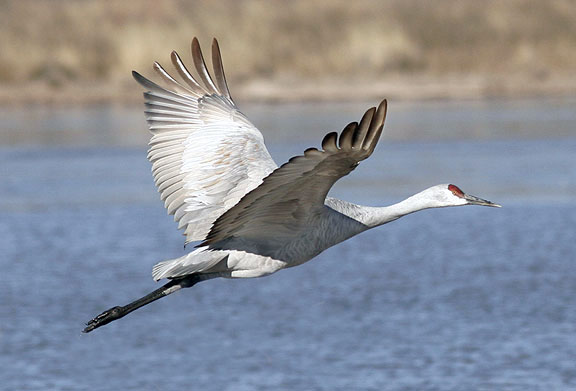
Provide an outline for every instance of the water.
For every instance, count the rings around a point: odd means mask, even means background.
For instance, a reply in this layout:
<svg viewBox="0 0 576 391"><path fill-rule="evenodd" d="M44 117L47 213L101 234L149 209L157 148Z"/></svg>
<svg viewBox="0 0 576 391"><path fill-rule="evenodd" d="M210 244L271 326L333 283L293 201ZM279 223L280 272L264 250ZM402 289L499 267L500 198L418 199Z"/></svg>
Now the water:
<svg viewBox="0 0 576 391"><path fill-rule="evenodd" d="M390 131L373 156L334 189L334 195L371 205L394 202L432 184L452 181L468 192L504 204L502 209L471 207L423 211L361 235L326 251L309 263L266 278L240 281L213 280L166 298L90 334L82 334L83 323L109 306L124 304L157 287L150 279L151 266L159 260L183 254L183 240L157 198L145 157L144 136L134 136L143 119L130 109L93 108L74 112L73 125L56 111L46 112L53 118L13 140L16 145L0 147L0 268L0 389L11 390L334 390L519 390L576 390L576 246L574 242L576 222L576 118L573 101L525 102L502 104L460 103L461 115L452 103L423 103L419 106L400 106L398 115L390 117ZM288 117L273 118L273 112L298 112L298 107L250 107L268 137L272 154L279 162L318 142L322 134L363 109L352 104L332 110L323 105L319 114L300 107L313 131L290 134ZM113 140L95 132L94 122L103 115L112 129L123 128ZM59 127L78 133L70 142L57 142L43 132L59 133ZM11 122L1 120L7 130L31 125L16 110ZM85 117L88 131L73 128ZM538 123L554 130L537 133ZM427 136L415 141L419 129Z"/></svg>

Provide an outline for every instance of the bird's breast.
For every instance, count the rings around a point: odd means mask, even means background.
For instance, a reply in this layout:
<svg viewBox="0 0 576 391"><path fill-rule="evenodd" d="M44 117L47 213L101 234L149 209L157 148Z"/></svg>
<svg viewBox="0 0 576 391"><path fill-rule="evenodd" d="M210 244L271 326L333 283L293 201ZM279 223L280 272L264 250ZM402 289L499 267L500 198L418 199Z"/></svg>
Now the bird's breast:
<svg viewBox="0 0 576 391"><path fill-rule="evenodd" d="M346 216L332 210L328 208L328 211L320 216L308 225L307 229L292 240L284 244L275 255L287 263L287 267L291 267L299 265L313 258L325 250L365 230L365 226Z"/></svg>

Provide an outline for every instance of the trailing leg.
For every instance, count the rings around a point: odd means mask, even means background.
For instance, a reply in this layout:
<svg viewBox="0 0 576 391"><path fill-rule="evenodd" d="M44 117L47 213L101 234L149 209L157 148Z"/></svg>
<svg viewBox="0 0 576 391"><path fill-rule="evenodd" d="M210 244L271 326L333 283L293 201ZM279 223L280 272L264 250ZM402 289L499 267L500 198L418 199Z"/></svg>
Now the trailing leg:
<svg viewBox="0 0 576 391"><path fill-rule="evenodd" d="M87 333L97 328L107 324L113 321L121 318L139 308L159 299L164 297L181 289L190 287L203 280L207 279L206 276L202 276L198 274L193 274L182 277L173 279L160 288L124 306L116 306L105 311L88 322L83 332Z"/></svg>

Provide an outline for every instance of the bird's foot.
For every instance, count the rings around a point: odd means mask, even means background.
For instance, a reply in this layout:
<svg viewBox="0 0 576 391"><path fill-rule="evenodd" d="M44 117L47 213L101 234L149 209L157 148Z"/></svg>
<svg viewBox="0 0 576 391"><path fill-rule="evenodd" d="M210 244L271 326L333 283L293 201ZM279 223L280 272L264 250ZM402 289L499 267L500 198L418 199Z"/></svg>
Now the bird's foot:
<svg viewBox="0 0 576 391"><path fill-rule="evenodd" d="M88 333L97 328L107 324L115 320L120 318L125 315L124 307L120 306L116 306L105 311L88 322L87 321L86 326L83 331L84 333Z"/></svg>

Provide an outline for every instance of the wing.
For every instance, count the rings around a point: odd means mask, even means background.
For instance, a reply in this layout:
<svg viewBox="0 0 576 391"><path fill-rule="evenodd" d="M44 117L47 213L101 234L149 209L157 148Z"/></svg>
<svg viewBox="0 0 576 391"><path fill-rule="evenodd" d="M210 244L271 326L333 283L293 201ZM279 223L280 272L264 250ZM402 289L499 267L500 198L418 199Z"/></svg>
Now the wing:
<svg viewBox="0 0 576 391"><path fill-rule="evenodd" d="M325 199L331 187L337 180L351 172L359 162L371 156L381 134L386 116L387 103L385 99L377 108L368 109L359 124L354 122L346 126L339 136L336 132L327 134L322 142L322 150L311 148L305 151L303 156L295 156L264 179L263 183L247 194L233 207L217 219L202 246L209 245L213 248L226 248L226 241L238 239L282 241L298 236L307 225L308 219L323 210Z"/></svg>
<svg viewBox="0 0 576 391"><path fill-rule="evenodd" d="M230 95L223 70L220 52L217 41L213 39L212 52L213 78L208 71L198 41L195 37L192 43L192 55L198 78L191 75L176 52L172 52L172 62L184 83L178 81L166 72L157 62L153 67L160 75L167 88L154 83L133 71L133 77L148 90L144 93L146 119L152 135L149 145L148 158L151 162L154 179L169 214L173 215L179 229L185 229L186 243L204 239L216 219L240 200L245 194L259 185L265 177L277 167L265 147L262 135L238 109Z"/></svg>

